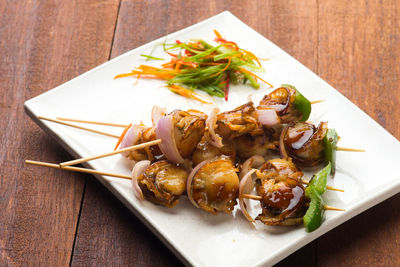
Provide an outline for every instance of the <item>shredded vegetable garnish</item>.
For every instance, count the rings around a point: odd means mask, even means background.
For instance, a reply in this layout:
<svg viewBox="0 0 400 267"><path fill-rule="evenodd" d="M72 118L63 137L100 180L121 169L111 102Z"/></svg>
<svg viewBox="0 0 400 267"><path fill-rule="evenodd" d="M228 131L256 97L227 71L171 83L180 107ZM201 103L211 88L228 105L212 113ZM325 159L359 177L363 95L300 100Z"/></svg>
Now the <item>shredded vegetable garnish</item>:
<svg viewBox="0 0 400 267"><path fill-rule="evenodd" d="M225 40L218 31L214 30L216 37L214 40L218 45L214 46L202 40L193 40L186 42L182 42L178 40L172 44L163 44L164 51L172 57L170 61L161 65L160 67L156 67L145 65L141 65L128 73L117 75L114 79L131 76L136 76L139 78L153 78L166 80L168 88L172 91L183 96L205 103L209 103L193 92L195 89L204 91L213 96L228 98L230 84L248 84L257 89L261 86L256 80L259 80L272 87L272 85L253 73L264 71L259 60L252 52L242 49L234 42ZM161 58L157 58L150 55L141 55L148 59L161 60Z"/></svg>

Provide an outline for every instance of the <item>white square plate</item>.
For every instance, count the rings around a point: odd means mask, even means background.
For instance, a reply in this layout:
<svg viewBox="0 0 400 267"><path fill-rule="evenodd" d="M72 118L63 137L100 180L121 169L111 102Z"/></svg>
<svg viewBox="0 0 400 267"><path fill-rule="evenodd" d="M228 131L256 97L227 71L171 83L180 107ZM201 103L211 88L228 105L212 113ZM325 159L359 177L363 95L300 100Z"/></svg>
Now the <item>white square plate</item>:
<svg viewBox="0 0 400 267"><path fill-rule="evenodd" d="M157 206L147 201L139 202L132 193L130 181L100 176L95 176L110 190L166 244L184 263L199 266L239 266L272 265L311 241L361 212L399 192L400 182L397 168L400 164L400 143L380 126L337 91L289 55L228 12L224 12L219 15L128 52L58 87L25 102L25 111L35 122L58 141L75 157L85 157L111 151L116 143L115 139L94 134L49 122L37 120L37 116L55 117L59 116L120 123L143 122L150 125L151 107L155 105L167 107L168 111L193 108L209 112L213 106L195 102L174 94L162 87L164 83L158 80L142 79L134 86L135 78L113 79L115 75L128 72L134 67L143 64L159 65L160 61L145 61L139 54L150 54L156 45L153 56L165 57L161 47L157 45L165 41L184 40L198 38L213 41L213 29L217 29L229 40L235 41L243 48L251 51L261 58L270 58L262 63L266 72L259 75L276 86L285 83L294 85L310 100L326 99L323 103L314 106L310 120L316 123L321 120L328 121L330 128L335 128L342 138L339 145L366 149L366 153L354 153L338 152L336 177L328 182L335 187L345 189L345 193L328 191L324 196L328 205L347 209L345 212L327 212L323 225L312 233L307 233L303 227L283 228L267 227L261 224L251 227L237 209L230 215L221 214L214 216L193 207L185 196L174 209ZM248 94L252 94L256 104L265 93L271 92L267 85L255 90L247 86L231 86L229 103L221 99L212 98L214 102L221 110L229 110L246 102ZM85 165L94 169L130 175L131 167L128 161L118 155L89 162ZM120 135L121 129L104 128L100 128Z"/></svg>

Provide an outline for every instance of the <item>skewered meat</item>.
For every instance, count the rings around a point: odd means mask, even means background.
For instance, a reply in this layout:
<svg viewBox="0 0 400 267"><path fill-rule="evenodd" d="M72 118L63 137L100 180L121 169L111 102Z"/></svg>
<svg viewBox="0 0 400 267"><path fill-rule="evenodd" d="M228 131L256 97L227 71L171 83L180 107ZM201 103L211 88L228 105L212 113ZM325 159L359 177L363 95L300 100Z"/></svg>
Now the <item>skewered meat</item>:
<svg viewBox="0 0 400 267"><path fill-rule="evenodd" d="M274 150L277 148L278 142L270 141L269 137L263 135L251 136L250 134L246 134L236 138L232 141L236 150L237 154L240 158L244 160L251 157L255 155L266 156L269 150Z"/></svg>
<svg viewBox="0 0 400 267"><path fill-rule="evenodd" d="M299 122L293 125L289 125L287 129L282 132L284 140L284 147L283 147L286 151L288 156L292 158L294 162L302 166L306 167L310 167L315 166L321 163L324 159L323 153L324 145L324 138L328 130L327 126L327 122L321 122L318 127L306 122Z"/></svg>
<svg viewBox="0 0 400 267"><path fill-rule="evenodd" d="M194 110L185 111L179 110L174 111L169 114L173 117L172 118L174 126L174 136L177 148L180 154L184 158L189 157L201 139L204 133L205 127L205 121L207 117L204 113Z"/></svg>
<svg viewBox="0 0 400 267"><path fill-rule="evenodd" d="M152 141L156 140L155 132L153 127L147 127L141 124L135 124L130 127L127 132L123 140L122 140L120 148L123 148L135 145ZM136 161L147 160L154 161L154 159L158 157L162 154L158 146L150 146L152 147L147 147L143 149L135 150L123 153L124 156L132 160Z"/></svg>
<svg viewBox="0 0 400 267"><path fill-rule="evenodd" d="M257 174L258 178L256 181L256 190L258 195L262 197L261 203L262 209L262 213L255 218L268 225L291 225L301 223L305 210L305 190L299 179L303 175L290 160L278 159L273 159L265 163Z"/></svg>
<svg viewBox="0 0 400 267"><path fill-rule="evenodd" d="M236 159L236 151L232 144L232 143L227 140L223 140L223 146L220 148L218 148L209 143L208 138L206 138L207 133L206 131L205 135L198 144L192 155L192 161L194 165L196 165L206 160L208 160L223 156L228 158L234 163Z"/></svg>
<svg viewBox="0 0 400 267"><path fill-rule="evenodd" d="M174 207L178 202L178 198L185 192L188 173L183 167L177 166L164 160L153 163L148 167L147 167L141 175L137 178L137 182L145 198L154 203L169 207Z"/></svg>
<svg viewBox="0 0 400 267"><path fill-rule="evenodd" d="M237 203L238 190L239 186L239 179L235 169L230 160L226 159L214 159L216 160L206 161L201 163L194 168L188 179L187 190L189 199L191 200L194 205L208 212L215 214L219 212L231 213L234 207Z"/></svg>
<svg viewBox="0 0 400 267"><path fill-rule="evenodd" d="M279 117L282 124L283 123L287 123L295 121L299 121L302 118L303 114L298 110L294 104L296 92L295 88L288 87L281 87L275 90L269 94L264 96L264 98L260 101L260 105L256 108L260 110L267 109L274 109Z"/></svg>
<svg viewBox="0 0 400 267"><path fill-rule="evenodd" d="M238 107L231 111L224 112L217 115L217 126L215 132L224 138L232 139L246 134L255 135L259 135L263 133L262 127L257 119L257 115L256 111L252 102L248 103Z"/></svg>

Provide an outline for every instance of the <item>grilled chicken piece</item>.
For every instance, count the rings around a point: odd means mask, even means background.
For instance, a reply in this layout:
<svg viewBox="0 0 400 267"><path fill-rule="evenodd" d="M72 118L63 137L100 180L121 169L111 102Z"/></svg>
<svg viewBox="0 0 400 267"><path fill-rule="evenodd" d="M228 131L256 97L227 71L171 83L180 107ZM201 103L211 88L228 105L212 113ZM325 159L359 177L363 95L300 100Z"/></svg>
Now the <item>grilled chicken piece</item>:
<svg viewBox="0 0 400 267"><path fill-rule="evenodd" d="M207 163L198 170L194 175L190 189L193 200L197 206L206 211L215 214L219 212L231 213L237 202L239 183L239 179L235 169L230 160L226 159L217 159Z"/></svg>
<svg viewBox="0 0 400 267"><path fill-rule="evenodd" d="M203 136L205 129L205 123L207 116L203 113L199 111L195 110L184 111L180 110L176 110L171 113L174 125L174 136L177 148L180 154L184 159L190 156Z"/></svg>
<svg viewBox="0 0 400 267"><path fill-rule="evenodd" d="M268 150L276 150L279 144L279 141L270 141L270 138L265 135L250 136L252 135L248 134L235 138L232 142L236 150L237 155L243 160L247 159L255 155L265 156L268 154Z"/></svg>
<svg viewBox="0 0 400 267"><path fill-rule="evenodd" d="M126 134L124 138L128 138L125 140L123 140L123 147L121 144L121 148L127 147L156 140L155 132L153 127L147 127L141 124L136 124L131 126L131 127ZM131 160L137 161L146 160L154 161L156 157L159 158L162 154L158 146L151 146L143 149L136 150L130 151L123 153L123 155Z"/></svg>
<svg viewBox="0 0 400 267"><path fill-rule="evenodd" d="M289 126L285 134L284 139L285 148L288 156L292 158L294 162L304 167L310 167L315 166L321 163L324 159L323 148L324 150L324 138L327 133L328 128L327 122L321 122L318 127L306 122L300 122Z"/></svg>
<svg viewBox="0 0 400 267"><path fill-rule="evenodd" d="M232 140L233 138L241 136L245 134L256 135L264 134L261 126L257 119L257 114L254 106L252 102L248 103L238 107L231 111L224 112L217 115L217 125L215 131L218 134L222 137Z"/></svg>
<svg viewBox="0 0 400 267"><path fill-rule="evenodd" d="M273 159L265 163L257 174L258 178L256 180L256 190L258 195L262 197L261 203L262 213L255 218L267 225L294 225L302 222L302 217L305 212L305 190L299 179L304 175L302 174L290 160L278 159Z"/></svg>
<svg viewBox="0 0 400 267"><path fill-rule="evenodd" d="M294 103L296 91L294 88L288 87L280 87L269 94L264 96L264 98L260 101L260 105L256 109L274 109L279 117L282 123L287 123L300 121L303 115L296 107Z"/></svg>
<svg viewBox="0 0 400 267"><path fill-rule="evenodd" d="M183 167L177 166L164 160L153 163L148 167L147 167L143 174L138 177L138 184L145 198L154 203L168 207L174 207L178 202L179 197L185 192L188 173Z"/></svg>
<svg viewBox="0 0 400 267"><path fill-rule="evenodd" d="M192 155L192 161L194 166L206 160L209 160L215 158L222 157L220 156L227 158L232 162L234 163L236 159L236 151L232 143L227 140L223 140L223 145L220 149L214 146L208 142L209 139L205 136L201 139L201 140L197 145ZM206 131L205 135L208 133Z"/></svg>

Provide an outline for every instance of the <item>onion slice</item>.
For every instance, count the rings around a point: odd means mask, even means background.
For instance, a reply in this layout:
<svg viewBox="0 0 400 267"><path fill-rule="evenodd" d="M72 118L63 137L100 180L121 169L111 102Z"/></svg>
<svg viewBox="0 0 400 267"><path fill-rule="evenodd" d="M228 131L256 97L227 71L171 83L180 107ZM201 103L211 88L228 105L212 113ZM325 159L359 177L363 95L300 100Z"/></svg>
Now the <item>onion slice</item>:
<svg viewBox="0 0 400 267"><path fill-rule="evenodd" d="M241 170L239 174L239 178L241 181L243 177L254 167L258 168L259 166L265 162L265 158L259 155L253 155L253 156L247 159L243 164Z"/></svg>
<svg viewBox="0 0 400 267"><path fill-rule="evenodd" d="M132 188L134 193L136 197L140 200L144 200L144 198L143 193L138 184L138 178L145 170L150 164L151 162L148 160L144 160L136 163L132 171L132 180L131 178Z"/></svg>
<svg viewBox="0 0 400 267"><path fill-rule="evenodd" d="M268 127L272 127L277 125L280 124L280 119L275 109L267 108L269 109L257 109L258 121L264 126Z"/></svg>
<svg viewBox="0 0 400 267"><path fill-rule="evenodd" d="M198 204L194 201L192 193L192 184L194 177L200 169L208 163L214 160L215 159L210 159L212 160L206 160L202 162L201 162L193 168L188 177L187 182L187 187L186 189L188 198L195 207L199 208Z"/></svg>
<svg viewBox="0 0 400 267"><path fill-rule="evenodd" d="M141 131L142 131L144 127L142 125L136 124L130 127L123 138L123 140L122 140L119 148L122 149L136 144L139 139ZM128 156L130 152L128 150L127 152L123 152L122 155L126 157Z"/></svg>
<svg viewBox="0 0 400 267"><path fill-rule="evenodd" d="M172 116L168 115L169 116L161 116L158 121L155 131L157 140L158 139L162 140L159 146L160 149L167 159L173 163L178 164L184 163L184 160L180 154L177 148L175 139L174 134L174 126Z"/></svg>
<svg viewBox="0 0 400 267"><path fill-rule="evenodd" d="M253 169L248 172L244 176L240 182L239 185L239 200L240 210L247 220L253 223L255 222L253 218L250 215L247 210L246 205L244 202L243 194L246 194L251 192L254 187L254 185L252 179L252 174L256 172L256 169Z"/></svg>
<svg viewBox="0 0 400 267"><path fill-rule="evenodd" d="M280 154L281 158L286 159L288 158L288 154L287 153L285 144L284 139L287 133L288 129L288 125L286 125L282 130L281 135L280 133L279 146Z"/></svg>
<svg viewBox="0 0 400 267"><path fill-rule="evenodd" d="M165 116L167 111L166 108L164 108L154 105L152 109L151 117L153 126L156 126L161 116Z"/></svg>
<svg viewBox="0 0 400 267"><path fill-rule="evenodd" d="M208 128L209 135L210 139L210 143L214 146L218 148L220 148L223 146L222 139L219 135L215 133L215 128L217 120L217 114L219 113L219 109L218 108L214 108L209 115L206 121L206 125Z"/></svg>

